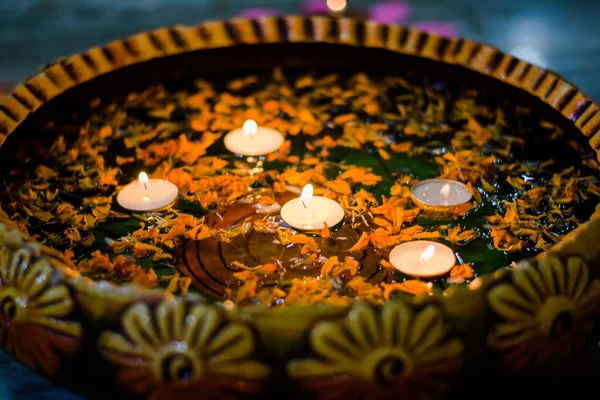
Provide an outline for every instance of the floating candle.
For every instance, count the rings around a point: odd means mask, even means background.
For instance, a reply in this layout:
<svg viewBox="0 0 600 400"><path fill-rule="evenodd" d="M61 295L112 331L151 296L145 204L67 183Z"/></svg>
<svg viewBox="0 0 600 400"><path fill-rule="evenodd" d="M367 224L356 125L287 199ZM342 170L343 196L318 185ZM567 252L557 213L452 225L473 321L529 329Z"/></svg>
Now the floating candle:
<svg viewBox="0 0 600 400"><path fill-rule="evenodd" d="M138 179L124 187L117 195L117 202L124 208L134 211L155 211L166 207L172 204L176 199L178 195L178 188L172 183L166 180L158 179L149 179L145 172L141 172Z"/></svg>
<svg viewBox="0 0 600 400"><path fill-rule="evenodd" d="M471 200L472 194L468 187L462 183L457 181L446 179L432 179L422 181L414 185L411 189L411 197L416 204L421 207L424 215L431 217L449 217L457 207Z"/></svg>
<svg viewBox="0 0 600 400"><path fill-rule="evenodd" d="M442 244L431 241L420 240L401 244L393 248L389 256L390 263L398 270L408 275L420 277L433 277L442 275L447 273L456 265L456 259L454 253L451 248Z"/></svg>
<svg viewBox="0 0 600 400"><path fill-rule="evenodd" d="M333 200L322 196L313 196L313 185L307 184L303 189L300 197L291 200L284 204L280 213L283 220L289 225L297 229L304 230L315 230L324 228L325 224L330 227L338 224L344 217L344 211L340 204Z"/></svg>
<svg viewBox="0 0 600 400"><path fill-rule="evenodd" d="M224 137L224 143L227 149L233 153L248 156L258 156L267 154L278 150L284 141L284 136L278 131L264 127L259 127L254 120L247 120L241 129L237 129L230 132Z"/></svg>

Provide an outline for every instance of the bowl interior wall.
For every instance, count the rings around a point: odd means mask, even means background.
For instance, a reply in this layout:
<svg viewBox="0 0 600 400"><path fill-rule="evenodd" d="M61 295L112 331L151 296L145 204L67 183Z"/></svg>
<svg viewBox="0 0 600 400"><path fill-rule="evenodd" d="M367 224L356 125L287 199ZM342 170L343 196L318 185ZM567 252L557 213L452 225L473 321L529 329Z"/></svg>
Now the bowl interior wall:
<svg viewBox="0 0 600 400"><path fill-rule="evenodd" d="M75 86L50 101L28 117L9 137L0 149L0 155L5 159L15 153L15 146L37 135L50 120L59 121L70 118L73 112L86 114L89 101L98 97L109 99L123 96L132 91L141 90L153 85L197 78L209 79L225 77L269 69L276 66L306 68L330 68L335 70L355 72L369 72L377 76L388 74L429 78L493 91L494 95L502 96L529 107L563 128L569 138L582 137L581 133L559 113L543 102L525 91L463 67L381 49L360 47L340 44L314 43L283 43L276 44L242 45L224 48L200 50L151 60L122 68ZM3 162L0 168L0 174L6 174L11 163Z"/></svg>

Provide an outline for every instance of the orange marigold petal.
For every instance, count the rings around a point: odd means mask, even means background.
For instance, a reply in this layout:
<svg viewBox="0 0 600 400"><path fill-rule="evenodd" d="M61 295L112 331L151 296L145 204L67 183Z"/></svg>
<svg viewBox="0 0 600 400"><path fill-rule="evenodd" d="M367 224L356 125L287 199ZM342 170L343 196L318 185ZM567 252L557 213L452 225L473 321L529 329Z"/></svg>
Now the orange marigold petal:
<svg viewBox="0 0 600 400"><path fill-rule="evenodd" d="M333 181L329 181L324 183L324 186L335 192L343 194L348 195L352 193L350 185L345 181L339 178Z"/></svg>
<svg viewBox="0 0 600 400"><path fill-rule="evenodd" d="M407 280L401 283L396 283L388 284L382 283L384 290L384 296L388 301L394 292L400 291L409 293L415 295L429 294L429 288L426 283L418 280Z"/></svg>
<svg viewBox="0 0 600 400"><path fill-rule="evenodd" d="M322 265L321 270L321 276L325 277L330 276L330 275L333 270L333 268L340 264L339 259L337 256L332 256Z"/></svg>
<svg viewBox="0 0 600 400"><path fill-rule="evenodd" d="M455 266L450 272L450 277L453 278L457 278L459 277L465 279L470 279L474 277L474 273L472 268L467 264L462 264Z"/></svg>
<svg viewBox="0 0 600 400"><path fill-rule="evenodd" d="M358 240L348 251L352 252L355 251L362 251L366 248L370 241L370 236L367 232L363 232Z"/></svg>

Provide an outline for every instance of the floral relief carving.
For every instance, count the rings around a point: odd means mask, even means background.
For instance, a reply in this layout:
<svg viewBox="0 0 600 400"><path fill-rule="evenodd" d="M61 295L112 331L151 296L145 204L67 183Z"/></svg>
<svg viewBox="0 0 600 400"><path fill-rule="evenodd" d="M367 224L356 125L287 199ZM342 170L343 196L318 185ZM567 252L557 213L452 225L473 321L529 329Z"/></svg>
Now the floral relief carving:
<svg viewBox="0 0 600 400"><path fill-rule="evenodd" d="M269 375L269 369L253 357L256 350L255 338L251 329L242 323L226 321L220 311L213 307L201 304L191 304L181 301L172 300L160 303L153 311L146 303L136 303L126 311L122 319L122 333L104 331L99 340L100 350L104 357L117 366L119 383L131 392L147 396L153 399L172 398L197 398L199 392L206 398L236 398L241 395L256 393L261 389L263 380Z"/></svg>
<svg viewBox="0 0 600 400"><path fill-rule="evenodd" d="M500 319L489 338L489 345L500 353L507 367L514 370L542 368L549 363L555 364L564 361L576 350L584 345L593 327L592 318L600 313L600 279L590 279L588 267L581 258L573 257L564 261L554 256L546 256L536 265L525 265L515 270L513 282L501 284L492 289L488 295L490 306Z"/></svg>
<svg viewBox="0 0 600 400"><path fill-rule="evenodd" d="M59 273L51 266L51 260L44 254L41 246L27 243L20 233L7 228L1 225L0 239L0 344L6 351L31 368L49 375L56 375L62 364L62 357L72 355L79 349L82 325L68 318L75 306L68 287L61 278Z"/></svg>
<svg viewBox="0 0 600 400"><path fill-rule="evenodd" d="M310 343L316 357L292 362L288 367L289 374L300 382L305 390L317 393L318 398L341 399L359 394L370 399L404 396L415 399L437 397L446 393L450 385L449 377L461 367L463 346L459 339L450 337L442 310L438 306L430 305L418 311L404 302L390 301L383 306L380 312L363 303L356 304L344 320L338 321L325 321L316 325L311 334Z"/></svg>

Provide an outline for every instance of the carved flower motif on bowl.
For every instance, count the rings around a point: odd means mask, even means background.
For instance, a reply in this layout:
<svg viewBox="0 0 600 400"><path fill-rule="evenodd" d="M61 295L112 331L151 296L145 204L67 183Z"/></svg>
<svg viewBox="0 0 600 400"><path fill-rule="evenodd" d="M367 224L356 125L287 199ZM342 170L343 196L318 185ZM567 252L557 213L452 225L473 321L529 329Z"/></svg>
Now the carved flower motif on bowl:
<svg viewBox="0 0 600 400"><path fill-rule="evenodd" d="M63 356L70 356L76 353L80 346L81 324L67 318L75 308L68 286L63 282L58 273L51 265L49 258L38 252L41 246L23 246L17 249L11 247L11 241L2 240L0 248L0 346L32 369L41 371L48 375L54 375L59 371ZM15 232L3 232L2 239L12 236L12 242L19 234Z"/></svg>
<svg viewBox="0 0 600 400"><path fill-rule="evenodd" d="M196 398L200 392L206 398L236 398L241 395L255 393L261 389L263 381L269 374L269 369L253 358L256 348L255 338L251 329L242 323L226 321L222 313L216 308L201 304L192 304L182 301L171 300L160 303L154 310L144 303L136 303L127 310L122 318L122 333L108 331L101 334L99 341L100 350L104 357L118 366L118 382L129 391L154 399L171 398Z"/></svg>
<svg viewBox="0 0 600 400"><path fill-rule="evenodd" d="M600 279L590 280L588 267L581 258L572 257L564 261L554 256L546 256L536 265L524 264L514 271L513 282L497 285L488 294L490 306L500 320L496 325L489 338L489 345L501 354L506 366L513 370L534 369L543 367L549 364L559 364L584 345L593 328L592 318L600 313Z"/></svg>
<svg viewBox="0 0 600 400"><path fill-rule="evenodd" d="M437 397L444 394L449 388L451 375L459 369L462 363L463 343L457 338L451 337L442 311L438 306L430 305L418 310L403 302L391 301L382 306L380 313L364 303L357 303L343 320L319 322L311 332L310 344L316 358L296 361L289 364L288 371L291 376L300 381L305 390L317 393L318 398L336 399L351 398L361 398L374 399L404 396L415 399Z"/></svg>

